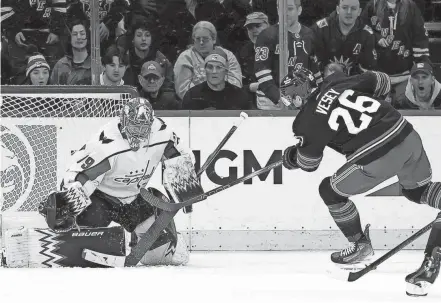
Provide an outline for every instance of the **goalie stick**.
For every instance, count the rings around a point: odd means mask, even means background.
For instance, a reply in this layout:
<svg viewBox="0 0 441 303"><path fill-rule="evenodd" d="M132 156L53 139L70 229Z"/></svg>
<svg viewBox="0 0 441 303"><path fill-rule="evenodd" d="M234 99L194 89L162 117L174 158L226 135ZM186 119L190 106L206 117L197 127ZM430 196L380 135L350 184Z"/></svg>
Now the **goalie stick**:
<svg viewBox="0 0 441 303"><path fill-rule="evenodd" d="M197 173L197 177L200 177L202 174L212 162L218 154L222 148L231 137L240 125L248 116L245 112L241 112L240 115L241 119L236 122L230 129L216 148L209 156L206 161L202 166ZM192 207L191 205L185 208L185 209L187 213L193 212L192 211Z"/></svg>
<svg viewBox="0 0 441 303"><path fill-rule="evenodd" d="M198 177L204 172L214 159L217 155L221 149L231 137L240 125L248 116L245 112L241 112L240 117L242 118L234 124L216 148L210 155L202 166L197 174Z"/></svg>
<svg viewBox="0 0 441 303"><path fill-rule="evenodd" d="M178 203L168 203L161 199L154 196L144 189L141 189L140 193L143 198L149 203L154 206L162 210L170 212L176 212L180 209L204 200L210 196L220 192L254 177L267 172L281 165L282 165L283 160L279 160L247 175L233 181L229 183L215 188L203 194L194 197L184 202Z"/></svg>
<svg viewBox="0 0 441 303"><path fill-rule="evenodd" d="M344 281L353 282L359 279L371 271L375 270L378 266L400 251L405 247L417 239L422 235L431 229L435 221L434 220L404 241L398 245L381 257L363 269L358 271L347 273L340 270L338 274L333 274L333 276L339 279Z"/></svg>
<svg viewBox="0 0 441 303"><path fill-rule="evenodd" d="M127 257L121 256L114 256L97 252L89 249L84 249L82 253L82 258L89 261L96 263L113 267L131 267L136 266L145 254L151 247L165 228L167 227L181 208L180 206L176 211L162 211L144 235L139 241L136 246L132 248L130 253ZM215 158L221 149L234 133L240 125L248 116L245 112L241 112L240 117L242 119L235 123L213 152L210 155L197 174L198 177L203 173L208 166Z"/></svg>

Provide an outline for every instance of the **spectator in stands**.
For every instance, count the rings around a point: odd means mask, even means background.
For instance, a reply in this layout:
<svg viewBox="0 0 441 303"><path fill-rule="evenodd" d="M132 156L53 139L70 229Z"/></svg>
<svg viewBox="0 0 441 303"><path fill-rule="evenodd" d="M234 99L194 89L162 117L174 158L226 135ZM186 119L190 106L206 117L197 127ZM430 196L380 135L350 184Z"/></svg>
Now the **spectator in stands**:
<svg viewBox="0 0 441 303"><path fill-rule="evenodd" d="M6 36L8 40L8 50L10 62L13 69L12 72L14 75L25 74L28 50L28 45L33 45L37 46L39 52L44 55L51 68L64 54L64 50L60 39L62 38L67 5L66 0L48 1L30 1L10 1L6 9L11 9L5 16L9 20L1 25L6 27ZM16 85L24 80L20 77L16 77ZM4 3L2 3L2 12L3 8Z"/></svg>
<svg viewBox="0 0 441 303"><path fill-rule="evenodd" d="M284 110L290 108L295 108L285 105L289 102L296 107L300 107L308 92L308 84L306 84L296 87L296 98L283 95L280 89L280 81L287 75L279 73L284 72L291 75L296 69L303 68L312 71L318 84L321 80L321 74L318 66L314 48L314 35L311 29L299 23L298 19L302 12L301 0L287 0L286 5L287 47L286 59L288 64L286 71L281 71L279 58L281 52L279 45L279 24L275 24L262 31L257 38L255 45L256 54L254 65L254 71L259 84L256 94L256 99L257 107L262 110Z"/></svg>
<svg viewBox="0 0 441 303"><path fill-rule="evenodd" d="M154 39L158 39L154 21L143 18L137 18L127 34L120 37L117 42L118 45L126 49L129 56L129 66L123 79L125 84L134 86L141 90L142 87L138 80L138 75L140 75L141 68L144 63L148 61L156 61L165 68L165 78L162 89L169 91L174 92L173 73L173 66L169 60L158 49L157 44Z"/></svg>
<svg viewBox="0 0 441 303"><path fill-rule="evenodd" d="M255 44L258 36L264 29L268 28L269 24L267 15L261 12L250 13L246 18L246 21L244 25L246 27L249 39L250 40L246 41L239 51L236 56L240 64L241 69L243 77L243 89L247 93L249 101L251 99L254 105L256 97L256 92L258 88L258 82L254 72L255 48Z"/></svg>
<svg viewBox="0 0 441 303"><path fill-rule="evenodd" d="M205 57L204 65L206 76L206 81L199 84L189 89L189 91L185 94L182 109L198 110L211 109L228 110L251 109L251 102L248 101L245 92L240 88L231 84L226 81L228 63L227 65L228 56L222 49L218 48Z"/></svg>
<svg viewBox="0 0 441 303"><path fill-rule="evenodd" d="M43 55L38 53L34 53L33 55L29 57L27 66L26 71L26 79L24 84L31 85L47 85L49 80L50 72L50 67ZM36 46L34 50L37 50Z"/></svg>
<svg viewBox="0 0 441 303"><path fill-rule="evenodd" d="M366 70L375 70L377 67L377 56L375 48L375 37L371 28L367 25L362 23L359 17L361 10L359 0L340 0L335 11L327 17L316 22L312 27L315 34L315 43L314 47L318 60L320 63L322 71L326 65L332 62L343 64L348 74L352 75L364 72Z"/></svg>
<svg viewBox="0 0 441 303"><path fill-rule="evenodd" d="M105 54L102 58L102 63L104 71L100 76L100 84L103 85L115 86L120 85L124 85L123 77L126 71L129 61L128 56L121 47L120 48L115 45L111 45L107 50Z"/></svg>
<svg viewBox="0 0 441 303"><path fill-rule="evenodd" d="M129 2L125 0L106 0L104 1L100 0L98 5L99 9L98 16L99 14L99 23L98 25L101 44L100 46L102 54L116 39L116 29L119 23L126 14L129 7ZM90 0L70 0L69 7L67 11L67 16L68 24L74 20L79 19L90 23L91 11Z"/></svg>
<svg viewBox="0 0 441 303"><path fill-rule="evenodd" d="M91 59L89 53L90 32L88 30L89 27L86 21L80 20L76 20L72 22L70 29L70 39L66 55L58 61L55 65L50 78L50 84L61 85L91 85Z"/></svg>
<svg viewBox="0 0 441 303"><path fill-rule="evenodd" d="M127 29L129 29L134 19L141 17L155 20L157 29L159 34L156 42L160 50L170 61L174 63L180 53L186 49L191 42L191 31L196 22L194 14L189 11L188 6L193 6L193 12L196 5L196 0L139 0L131 0L131 9L126 22Z"/></svg>
<svg viewBox="0 0 441 303"><path fill-rule="evenodd" d="M182 100L186 92L192 87L205 81L206 77L204 65L204 61L207 55L213 50L218 48L223 50L227 55L227 81L232 84L238 87L242 87L242 75L240 66L234 54L230 51L219 46L215 46L217 35L216 29L212 23L205 21L200 21L194 26L192 35L193 39L193 46L181 53L178 58L174 66L175 84L176 92L179 98Z"/></svg>
<svg viewBox="0 0 441 303"><path fill-rule="evenodd" d="M231 50L236 50L246 39L246 32L243 26L247 15L252 12L252 8L248 0L204 0L202 1L198 0L195 9L195 17L197 22L202 21L207 21L213 24L217 31L217 43L221 46Z"/></svg>
<svg viewBox="0 0 441 303"><path fill-rule="evenodd" d="M407 82L405 93L401 95L395 100L393 100L393 106L398 109L420 109L424 110L433 109L441 109L441 85L435 78L433 74L433 69L430 63L424 62L414 64L411 70L411 74L410 78Z"/></svg>
<svg viewBox="0 0 441 303"><path fill-rule="evenodd" d="M165 68L161 64L156 61L148 61L142 65L141 71L138 77L139 78L139 82L142 86L141 95L149 100L153 108L157 110L176 110L180 108L180 104L177 100L175 93L170 91L164 91L163 86L165 78Z"/></svg>
<svg viewBox="0 0 441 303"><path fill-rule="evenodd" d="M363 12L361 17L364 24L373 28L376 40L378 56L378 70L387 73L391 78L392 88L391 95L392 101L400 96L404 94L411 69L414 62L421 62L429 59L429 43L428 34L424 27L424 21L421 13L416 4L411 0L371 0L367 5Z"/></svg>

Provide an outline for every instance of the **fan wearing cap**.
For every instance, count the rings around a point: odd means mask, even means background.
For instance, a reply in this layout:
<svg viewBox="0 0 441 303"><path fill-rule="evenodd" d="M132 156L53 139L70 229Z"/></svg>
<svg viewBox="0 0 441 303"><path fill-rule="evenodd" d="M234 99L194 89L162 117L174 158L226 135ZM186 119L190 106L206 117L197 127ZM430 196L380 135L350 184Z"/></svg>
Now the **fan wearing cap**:
<svg viewBox="0 0 441 303"><path fill-rule="evenodd" d="M185 94L182 106L183 109L195 110L214 109L226 110L241 109L251 109L251 102L248 101L246 93L240 88L229 83L226 78L228 72L227 65L227 55L220 49L216 49L207 56L204 61L205 62L204 66L206 75L206 81L193 87Z"/></svg>
<svg viewBox="0 0 441 303"><path fill-rule="evenodd" d="M36 54L30 57L29 57L27 66L26 71L26 79L25 84L38 85L47 85L49 80L50 72L50 67L45 58L42 54Z"/></svg>
<svg viewBox="0 0 441 303"><path fill-rule="evenodd" d="M174 91L173 74L173 66L169 59L160 51L158 46L159 40L157 25L155 21L144 17L138 17L133 20L129 27L129 33L118 38L117 45L125 49L129 56L129 65L123 78L125 84L134 86L141 90L141 84L137 81L143 64L148 61L158 61L165 70L165 78L162 90Z"/></svg>
<svg viewBox="0 0 441 303"><path fill-rule="evenodd" d="M149 100L155 110L174 110L179 109L180 105L174 93L163 89L163 85L165 78L165 67L156 61L151 60L146 62L142 65L140 73L138 76L138 80L142 88L141 92L140 92L143 97Z"/></svg>
<svg viewBox="0 0 441 303"><path fill-rule="evenodd" d="M434 77L432 64L425 62L414 64L411 70L411 75L407 83L404 95L398 96L398 98L392 103L395 108L402 109L441 109L441 84Z"/></svg>
<svg viewBox="0 0 441 303"><path fill-rule="evenodd" d="M256 93L258 86L258 82L254 70L255 49L255 45L258 35L265 29L269 27L268 16L261 12L255 12L247 15L246 20L244 26L247 31L249 39L242 46L236 55L242 70L243 78L243 87L245 91L253 101L254 104L256 97L255 93Z"/></svg>
<svg viewBox="0 0 441 303"><path fill-rule="evenodd" d="M214 50L219 48L227 54L227 63L228 77L227 81L236 86L242 87L242 73L236 57L232 52L220 46L215 46L217 39L217 31L213 24L207 21L199 21L193 28L192 36L193 40L193 45L188 49L182 52L179 56L174 66L174 81L176 93L181 100L183 100L184 96L190 88L205 81L206 79L205 68L204 66L207 55Z"/></svg>

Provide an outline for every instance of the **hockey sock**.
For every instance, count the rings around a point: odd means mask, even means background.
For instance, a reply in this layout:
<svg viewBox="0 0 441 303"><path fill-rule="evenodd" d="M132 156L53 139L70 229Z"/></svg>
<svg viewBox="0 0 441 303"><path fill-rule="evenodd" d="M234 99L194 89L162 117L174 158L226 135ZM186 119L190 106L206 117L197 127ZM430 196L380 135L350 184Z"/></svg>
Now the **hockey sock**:
<svg viewBox="0 0 441 303"><path fill-rule="evenodd" d="M357 209L354 203L350 200L347 202L337 204L329 205L328 206L330 213L338 227L349 241L352 242L358 241L363 235L359 214Z"/></svg>
<svg viewBox="0 0 441 303"><path fill-rule="evenodd" d="M421 202L422 204L426 204L432 207L437 209L441 209L441 182L431 182L424 192L421 198Z"/></svg>
<svg viewBox="0 0 441 303"><path fill-rule="evenodd" d="M438 246L441 247L441 212L440 212L437 217L432 227L432 229L426 246L425 253L427 255L431 255L434 248Z"/></svg>

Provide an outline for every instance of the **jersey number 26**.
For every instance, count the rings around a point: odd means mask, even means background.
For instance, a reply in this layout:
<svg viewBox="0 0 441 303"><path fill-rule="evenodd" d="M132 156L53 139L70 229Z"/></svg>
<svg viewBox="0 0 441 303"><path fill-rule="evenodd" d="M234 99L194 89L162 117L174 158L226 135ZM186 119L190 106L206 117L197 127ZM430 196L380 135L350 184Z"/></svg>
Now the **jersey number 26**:
<svg viewBox="0 0 441 303"><path fill-rule="evenodd" d="M381 105L381 103L374 99L366 96L358 96L354 102L348 99L348 97L354 94L354 90L345 90L338 98L339 103L347 108L340 107L335 108L331 113L328 122L330 128L336 131L338 130L340 125L337 121L340 116L346 125L349 133L354 135L357 134L368 127L372 119L372 117L364 113L374 113L378 110ZM348 109L345 108L351 109L361 113L360 120L360 126L356 126ZM367 101L368 106L364 106Z"/></svg>

